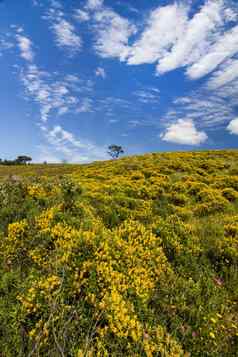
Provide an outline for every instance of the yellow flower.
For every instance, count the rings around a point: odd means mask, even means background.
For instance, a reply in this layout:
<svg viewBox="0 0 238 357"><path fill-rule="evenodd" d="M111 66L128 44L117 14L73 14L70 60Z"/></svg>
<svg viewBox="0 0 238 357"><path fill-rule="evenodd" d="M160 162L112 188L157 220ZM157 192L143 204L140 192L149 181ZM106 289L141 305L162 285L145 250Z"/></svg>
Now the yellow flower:
<svg viewBox="0 0 238 357"><path fill-rule="evenodd" d="M209 335L212 339L215 339L215 334L212 332L210 332Z"/></svg>
<svg viewBox="0 0 238 357"><path fill-rule="evenodd" d="M8 225L8 238L11 240L16 240L20 238L23 238L25 232L28 225L26 220L21 220L23 221L16 222Z"/></svg>

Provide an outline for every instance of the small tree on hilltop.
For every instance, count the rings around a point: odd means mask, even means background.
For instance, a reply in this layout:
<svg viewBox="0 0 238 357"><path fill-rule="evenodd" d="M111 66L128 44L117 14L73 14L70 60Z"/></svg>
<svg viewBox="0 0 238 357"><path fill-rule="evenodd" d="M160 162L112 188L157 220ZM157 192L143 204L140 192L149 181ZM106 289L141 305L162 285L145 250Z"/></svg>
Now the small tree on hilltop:
<svg viewBox="0 0 238 357"><path fill-rule="evenodd" d="M110 145L108 148L108 154L113 158L111 159L116 159L120 156L119 155L124 153L124 151L121 146L116 145L112 144L114 145Z"/></svg>

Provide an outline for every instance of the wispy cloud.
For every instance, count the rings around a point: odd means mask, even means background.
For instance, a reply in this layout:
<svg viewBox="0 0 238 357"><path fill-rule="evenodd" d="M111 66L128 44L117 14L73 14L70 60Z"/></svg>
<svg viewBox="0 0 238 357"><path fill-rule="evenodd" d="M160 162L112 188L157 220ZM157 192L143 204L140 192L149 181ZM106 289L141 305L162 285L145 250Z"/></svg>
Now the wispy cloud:
<svg viewBox="0 0 238 357"><path fill-rule="evenodd" d="M236 79L238 79L238 59L233 59L235 60L230 60L226 61L214 75L209 80L208 84L208 88L212 89L216 89L228 84Z"/></svg>
<svg viewBox="0 0 238 357"><path fill-rule="evenodd" d="M0 57L4 51L12 48L14 45L12 41L13 40L7 37L9 36L0 36Z"/></svg>
<svg viewBox="0 0 238 357"><path fill-rule="evenodd" d="M136 27L132 24L126 19L122 17L112 10L107 8L104 8L99 11L95 13L94 18L95 24L94 28L96 33L96 40L95 47L96 51L102 58L113 57L118 58L123 61L127 58L129 51L129 46L128 41L130 36L136 33Z"/></svg>
<svg viewBox="0 0 238 357"><path fill-rule="evenodd" d="M95 35L94 48L99 55L104 58L109 58L111 57L118 58L122 61L126 59L128 55L129 47L129 38L136 33L137 30L135 25L130 23L130 21L124 17L121 16L111 8L105 6L103 0L88 0L83 8L75 10L74 18L81 22L86 21L92 20L92 25L90 22L90 27L93 31Z"/></svg>
<svg viewBox="0 0 238 357"><path fill-rule="evenodd" d="M77 138L73 133L63 128L59 124L50 129L45 126L41 126L41 129L46 139L47 143L46 145L41 147L42 154L39 156L45 159L47 156L49 161L59 161L66 160L66 161L83 163L98 160L104 160L107 158L106 149L104 146L100 146L95 144L90 141Z"/></svg>
<svg viewBox="0 0 238 357"><path fill-rule="evenodd" d="M160 136L163 141L165 141L178 144L189 145L198 145L204 143L207 139L208 138L205 132L204 131L200 131L196 128L194 123L193 120L189 119L183 120L184 119L179 119L178 121L172 124L167 127L165 133L162 133Z"/></svg>
<svg viewBox="0 0 238 357"><path fill-rule="evenodd" d="M214 96L207 97L202 94L197 92L197 96L195 93L188 98L188 102L183 102L181 97L181 101L178 101L173 105L164 119L164 123L169 123L174 121L174 119L183 119L190 118L196 122L200 125L205 128L217 127L223 125L229 121L235 115L231 106L227 105L227 101L221 98Z"/></svg>
<svg viewBox="0 0 238 357"><path fill-rule="evenodd" d="M22 81L25 87L26 96L29 97L39 105L42 122L46 122L51 114L60 116L70 112L74 114L80 112L88 112L92 111L89 100L85 97L79 98L75 92L75 88L80 91L80 85L87 86L81 79L76 85L70 76L70 81L63 77L56 74L51 74L45 71L41 71L36 65L29 65L26 70L22 71L21 76Z"/></svg>
<svg viewBox="0 0 238 357"><path fill-rule="evenodd" d="M76 9L74 13L74 17L75 19L80 21L82 22L89 21L90 19L90 15L87 11L80 9Z"/></svg>
<svg viewBox="0 0 238 357"><path fill-rule="evenodd" d="M104 116L109 117L114 117L112 118L110 119L110 123L111 119L118 121L118 114L115 114L119 112L122 116L124 114L128 114L129 111L132 116L132 113L134 113L138 111L138 110L139 109L132 105L133 102L127 99L119 97L113 96L109 96L97 99L96 104L96 111L100 113L103 113Z"/></svg>
<svg viewBox="0 0 238 357"><path fill-rule="evenodd" d="M98 77L100 77L104 79L106 78L106 74L105 69L101 67L97 67L97 69L95 71L95 75Z"/></svg>
<svg viewBox="0 0 238 357"><path fill-rule="evenodd" d="M41 121L46 122L53 113L55 117L60 116L67 114L65 113L77 114L81 112L92 112L92 105L90 97L89 97L93 89L93 82L90 80L84 80L76 75L74 74L62 74L55 72L51 72L43 70L35 63L34 58L35 56L32 49L33 45L32 40L25 36L23 29L17 29L16 37L18 46L20 50L20 55L25 61L25 65L20 68L20 78L24 86L25 91L24 94L26 99L30 99L39 106L40 116Z"/></svg>
<svg viewBox="0 0 238 357"><path fill-rule="evenodd" d="M86 8L90 9L91 10L99 9L101 6L102 8L102 6L104 2L104 0L87 0Z"/></svg>
<svg viewBox="0 0 238 357"><path fill-rule="evenodd" d="M64 48L68 48L73 52L78 52L81 48L81 38L75 33L75 29L74 26L67 21L63 19L60 19L59 21L53 24L52 25L52 29L54 30L56 38L56 42L58 46Z"/></svg>
<svg viewBox="0 0 238 357"><path fill-rule="evenodd" d="M27 37L21 34L17 34L16 37L19 49L20 49L20 53L21 57L27 61L32 62L33 62L34 58L34 53L32 47L32 41Z"/></svg>
<svg viewBox="0 0 238 357"><path fill-rule="evenodd" d="M87 162L106 159L107 157L105 148L85 139L80 139L73 133L65 129L60 125L56 125L52 128L49 127L49 119L53 116L55 120L68 113L75 115L82 113L94 111L91 96L93 89L93 82L89 79L83 79L79 76L75 74L69 74L43 70L36 64L35 55L32 49L34 46L33 41L25 35L23 29L18 29L16 35L17 45L20 51L20 55L25 61L24 66L18 66L19 73L21 81L24 87L24 96L26 100L30 100L39 106L40 118L36 123L39 127L43 135L45 142L38 147L40 151L37 161L59 162L65 160L72 162ZM58 4L54 2L54 7Z"/></svg>
<svg viewBox="0 0 238 357"><path fill-rule="evenodd" d="M71 55L72 55L80 51L82 47L82 41L74 25L70 21L65 19L65 15L63 9L62 4L57 1L51 1L51 5L46 14L43 18L49 21L51 30L53 31L55 37L56 45L60 48L68 50Z"/></svg>
<svg viewBox="0 0 238 357"><path fill-rule="evenodd" d="M58 125L51 130L47 130L45 127L45 133L49 142L57 147L60 146L61 148L68 144L72 145L73 147L80 148L84 148L84 146L81 142L80 140L76 139L74 135L72 133L65 130L60 126Z"/></svg>
<svg viewBox="0 0 238 357"><path fill-rule="evenodd" d="M137 96L138 101L145 104L158 104L158 103L160 99L160 91L156 88L147 88L149 89L138 90L133 93L136 98Z"/></svg>
<svg viewBox="0 0 238 357"><path fill-rule="evenodd" d="M94 112L93 105L93 100L90 98L84 98L81 100L79 100L79 103L76 109L76 113L90 113Z"/></svg>

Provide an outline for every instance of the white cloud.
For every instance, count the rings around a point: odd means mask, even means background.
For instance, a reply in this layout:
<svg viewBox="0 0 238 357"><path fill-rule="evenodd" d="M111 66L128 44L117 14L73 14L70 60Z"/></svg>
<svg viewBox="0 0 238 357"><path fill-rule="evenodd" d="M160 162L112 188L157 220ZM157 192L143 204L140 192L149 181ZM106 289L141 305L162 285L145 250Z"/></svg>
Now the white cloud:
<svg viewBox="0 0 238 357"><path fill-rule="evenodd" d="M138 99L141 103L145 103L145 104L149 103L151 104L160 102L159 101L160 97L159 95L160 91L156 88L148 88L150 89L138 90L133 93Z"/></svg>
<svg viewBox="0 0 238 357"><path fill-rule="evenodd" d="M101 7L102 7L104 0L88 0L86 6L88 9L93 10L97 9L97 10Z"/></svg>
<svg viewBox="0 0 238 357"><path fill-rule="evenodd" d="M206 133L202 131L198 131L194 124L193 120L189 119L179 119L177 122L167 127L166 132L160 135L161 139L164 141L170 142L178 144L189 145L198 145L206 141L208 137L207 137Z"/></svg>
<svg viewBox="0 0 238 357"><path fill-rule="evenodd" d="M158 62L157 67L157 72L161 74L181 67L186 66L188 76L192 79L200 78L211 72L225 60L231 57L238 52L238 26L226 31L227 22L233 21L235 12L230 8L225 6L228 4L223 0L207 0L201 9L191 18L189 18L190 7L182 3L176 3L158 8L152 11L146 26L139 39L130 48L126 60L129 65L137 65L145 63L153 63Z"/></svg>
<svg viewBox="0 0 238 357"><path fill-rule="evenodd" d="M216 89L225 85L231 82L237 78L238 78L238 60L228 60L228 61L224 63L220 70L216 71L215 73L209 81L208 84L208 88L212 89Z"/></svg>
<svg viewBox="0 0 238 357"><path fill-rule="evenodd" d="M94 111L93 108L93 101L89 98L84 98L84 99L80 101L78 107L76 108L76 112L79 113L89 113Z"/></svg>
<svg viewBox="0 0 238 357"><path fill-rule="evenodd" d="M227 109L232 108L234 108L234 110L238 107L238 76L237 78L228 83L227 82L224 86L217 88L215 92L217 96L223 100L226 105ZM232 120L234 116L235 112L234 112L233 112L231 116L230 115L229 120Z"/></svg>
<svg viewBox="0 0 238 357"><path fill-rule="evenodd" d="M70 75L66 75L65 80L71 83L78 83L80 82L80 78L76 75L68 74Z"/></svg>
<svg viewBox="0 0 238 357"><path fill-rule="evenodd" d="M185 65L191 64L197 60L202 56L205 55L214 35L218 32L219 27L223 22L222 12L223 8L223 2L219 0L215 2L210 0L206 2L199 12L189 21L187 21L183 31L180 34L177 41L170 52L160 60L156 70L160 73L163 73Z"/></svg>
<svg viewBox="0 0 238 357"><path fill-rule="evenodd" d="M98 77L100 77L104 79L106 78L106 73L104 69L105 68L99 67L98 67L95 72L95 75Z"/></svg>
<svg viewBox="0 0 238 357"><path fill-rule="evenodd" d="M96 104L97 111L103 113L104 116L107 116L114 117L116 112L117 114L119 110L121 114L125 113L127 116L129 111L130 113L131 114L137 112L138 110L137 106L133 105L135 101L133 101L118 97L105 97L104 95L104 97L97 100Z"/></svg>
<svg viewBox="0 0 238 357"><path fill-rule="evenodd" d="M187 19L187 7L176 3L175 4L157 8L157 9L152 12L146 25L146 27L142 34L140 39L132 46L129 52L128 64L135 65L146 63L154 63L161 57L165 55L170 48L184 32Z"/></svg>
<svg viewBox="0 0 238 357"><path fill-rule="evenodd" d="M219 90L214 94L211 90L204 87L190 93L188 96L179 98L175 100L165 116L162 120L166 124L171 122L173 123L175 119L184 119L188 118L198 122L204 128L223 126L228 122L234 117L234 111L235 103L232 103L232 98L234 94L229 92L227 99L226 91L219 92Z"/></svg>
<svg viewBox="0 0 238 357"><path fill-rule="evenodd" d="M82 22L88 21L90 20L90 16L88 12L80 9L76 9L75 12L74 16L75 18L76 19Z"/></svg>
<svg viewBox="0 0 238 357"><path fill-rule="evenodd" d="M66 49L71 53L69 54L74 54L80 51L82 46L82 42L81 38L77 33L75 26L72 23L65 19L65 17L61 3L57 1L52 1L51 6L43 17L50 22L50 27L54 34L56 42L56 44L59 48Z"/></svg>
<svg viewBox="0 0 238 357"><path fill-rule="evenodd" d="M99 146L87 140L80 139L76 137L73 133L63 128L59 125L57 125L50 129L45 126L41 126L41 129L47 141L48 145L41 148L42 152L40 156L41 160L39 161L60 161L64 160L72 162L78 162L83 163L98 160L104 160L107 158L106 149L104 146ZM46 155L44 158L44 154Z"/></svg>
<svg viewBox="0 0 238 357"><path fill-rule="evenodd" d="M63 115L69 112L76 113L80 112L78 109L81 105L81 112L92 111L88 97L79 98L77 94L81 89L81 84L85 91L92 90L81 79L76 84L72 79L69 74L68 78L72 81L69 81L65 78L61 78L47 72L41 70L35 65L29 65L26 70L21 73L21 79L25 87L26 97L32 99L40 106L41 121L46 122L49 118L49 116L53 114L57 116ZM71 76L75 79L75 76Z"/></svg>
<svg viewBox="0 0 238 357"><path fill-rule="evenodd" d="M56 9L62 9L63 7L60 1L54 0L50 0L51 6Z"/></svg>
<svg viewBox="0 0 238 357"><path fill-rule="evenodd" d="M17 33L16 37L21 51L21 56L26 60L26 65L20 71L20 77L25 89L25 100L32 99L39 107L41 122L47 122L51 115L55 117L64 115L68 113L77 114L83 112L93 112L91 99L89 97L93 89L93 82L89 80L83 80L74 74L62 75L56 72L52 72L42 71L34 62L34 55L31 49L32 45L32 41L27 38L23 35L24 30L21 28L16 28ZM60 6L59 2L54 2L54 6Z"/></svg>
<svg viewBox="0 0 238 357"><path fill-rule="evenodd" d="M235 12L235 9L227 8L226 10L225 8L224 14L225 12L225 16L228 21L235 22L238 18L237 7Z"/></svg>
<svg viewBox="0 0 238 357"><path fill-rule="evenodd" d="M103 9L103 10L96 12L94 17L95 21L96 38L95 48L98 54L103 58L112 57L119 58L122 62L128 55L129 49L128 40L130 36L136 32L136 29L134 25L130 24L130 22L113 11L109 9Z"/></svg>
<svg viewBox="0 0 238 357"><path fill-rule="evenodd" d="M47 132L47 137L50 143L54 144L55 145L64 145L64 143L68 143L78 148L83 148L84 146L80 141L75 138L73 134L63 129L61 126L57 125L52 130Z"/></svg>
<svg viewBox="0 0 238 357"><path fill-rule="evenodd" d="M0 57L2 54L2 52L11 48L14 46L10 39L9 38L1 37L0 38Z"/></svg>
<svg viewBox="0 0 238 357"><path fill-rule="evenodd" d="M32 41L27 37L23 35L19 34L17 34L16 37L19 49L20 49L20 53L21 57L27 61L32 62L34 58L34 54L32 48Z"/></svg>
<svg viewBox="0 0 238 357"><path fill-rule="evenodd" d="M198 61L191 66L187 71L188 76L192 79L200 78L206 75L216 69L222 62L231 57L235 55L238 51L238 25L223 35L221 35L217 42L212 45L208 50L206 55L205 55Z"/></svg>
<svg viewBox="0 0 238 357"><path fill-rule="evenodd" d="M227 130L232 134L238 135L238 118L234 119L229 123L229 125L227 126Z"/></svg>
<svg viewBox="0 0 238 357"><path fill-rule="evenodd" d="M228 60L238 53L238 25L231 28L231 24L237 20L237 10L232 1L220 0L206 0L196 13L191 17L191 1L175 2L171 5L157 7L156 9L152 10L145 25L142 29L140 36L135 41L133 36L139 32L135 25L108 8L101 5L100 10L96 10L94 14L96 37L95 49L100 56L105 58L109 57L118 58L130 65L137 65L149 63L157 63L157 73L160 74L182 67L186 67L186 73L190 79L195 79L200 78L210 73L218 68L223 62Z"/></svg>
<svg viewBox="0 0 238 357"><path fill-rule="evenodd" d="M82 49L81 48L81 43L82 45L81 39L75 32L75 28L72 24L67 21L63 19L60 19L59 21L53 24L52 23L52 28L55 34L56 38L56 44L60 47L64 48L65 47L69 49L73 52L77 52Z"/></svg>
<svg viewBox="0 0 238 357"><path fill-rule="evenodd" d="M92 90L93 92L94 83L92 80L88 79L86 80L81 78L77 75L73 74L69 74L65 76L64 75L63 81L67 82L71 89L72 90L79 93L83 95L87 94L91 94Z"/></svg>

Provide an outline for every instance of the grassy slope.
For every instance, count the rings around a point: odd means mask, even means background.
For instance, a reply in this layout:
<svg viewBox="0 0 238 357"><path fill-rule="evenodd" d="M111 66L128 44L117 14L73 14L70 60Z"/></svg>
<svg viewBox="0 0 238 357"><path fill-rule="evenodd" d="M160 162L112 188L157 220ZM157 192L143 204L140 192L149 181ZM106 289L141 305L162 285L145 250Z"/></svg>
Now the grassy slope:
<svg viewBox="0 0 238 357"><path fill-rule="evenodd" d="M113 356L236 356L238 348L238 302L238 152L234 151L153 154L85 165L32 165L25 167L0 167L2 182L0 189L1 280L0 287L0 316L2 323L0 330L0 348L3 356L29 355L52 356L82 356L86 355ZM7 178L11 175L19 176L16 181Z"/></svg>

